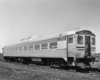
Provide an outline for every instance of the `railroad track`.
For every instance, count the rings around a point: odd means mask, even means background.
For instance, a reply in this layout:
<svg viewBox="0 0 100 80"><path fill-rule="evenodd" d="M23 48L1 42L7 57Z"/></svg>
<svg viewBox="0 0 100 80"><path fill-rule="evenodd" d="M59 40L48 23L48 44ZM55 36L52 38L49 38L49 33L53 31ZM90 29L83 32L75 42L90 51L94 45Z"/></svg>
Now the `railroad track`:
<svg viewBox="0 0 100 80"><path fill-rule="evenodd" d="M76 73L76 72L78 73L82 73L86 74L84 73L95 74L100 74L100 70L98 66L98 68L92 68L90 69L88 68L84 70L76 68L77 67L65 67L67 66L63 67L52 67L44 65L42 62L38 61L35 61L29 64L24 64L16 62L8 62L10 63L14 63L12 64L24 66L30 69L31 67L32 69L34 65L35 67L33 68L43 69L47 70L51 70L55 71L53 70L57 71L56 70L60 71L64 71ZM4 60L4 62L5 62L5 61Z"/></svg>
<svg viewBox="0 0 100 80"><path fill-rule="evenodd" d="M12 76L13 75L16 77L16 75L20 75L18 76L17 77L17 78L20 77L22 78L23 75L26 79L26 75L28 80L28 77L29 79L31 75L32 79L33 80L33 78L37 76L37 79L40 80L42 79L40 78L45 78L41 80L47 79L46 80L48 79L51 80L95 80L93 79L98 80L100 79L100 74L98 70L94 69L95 70L91 69L93 70L88 70L88 72L83 72L75 70L75 68L73 67L68 67L70 68L66 67L57 67L57 68L55 67L51 68L50 66L46 66L41 62L34 62L28 65L29 64L24 64L16 62L6 62L0 61L1 65L1 66L0 68L6 70L5 73L6 75L7 73L9 77L9 72ZM3 76L2 72L4 72L3 70L0 74L0 75L2 74ZM49 79L50 78L52 77L52 79ZM21 80L23 79L19 79Z"/></svg>

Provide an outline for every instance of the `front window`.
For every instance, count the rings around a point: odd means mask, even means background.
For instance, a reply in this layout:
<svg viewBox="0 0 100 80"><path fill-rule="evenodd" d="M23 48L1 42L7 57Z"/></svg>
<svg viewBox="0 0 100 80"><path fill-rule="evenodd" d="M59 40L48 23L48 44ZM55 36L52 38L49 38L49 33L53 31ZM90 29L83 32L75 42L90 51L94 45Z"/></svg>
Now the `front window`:
<svg viewBox="0 0 100 80"><path fill-rule="evenodd" d="M78 36L77 39L77 43L79 44L83 44L83 36Z"/></svg>
<svg viewBox="0 0 100 80"><path fill-rule="evenodd" d="M95 45L95 38L92 38L92 45Z"/></svg>
<svg viewBox="0 0 100 80"><path fill-rule="evenodd" d="M71 38L68 38L68 43L73 43L73 37L69 37Z"/></svg>

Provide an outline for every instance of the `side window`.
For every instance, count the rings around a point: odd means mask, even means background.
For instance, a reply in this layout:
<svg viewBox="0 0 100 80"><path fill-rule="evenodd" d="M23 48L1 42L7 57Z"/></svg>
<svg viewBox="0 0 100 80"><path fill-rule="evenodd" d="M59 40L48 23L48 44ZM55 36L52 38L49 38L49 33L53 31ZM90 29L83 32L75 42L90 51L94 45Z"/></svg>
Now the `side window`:
<svg viewBox="0 0 100 80"><path fill-rule="evenodd" d="M92 45L95 45L95 38L92 38Z"/></svg>
<svg viewBox="0 0 100 80"><path fill-rule="evenodd" d="M35 50L40 50L40 45L35 45Z"/></svg>
<svg viewBox="0 0 100 80"><path fill-rule="evenodd" d="M8 51L10 52L10 47Z"/></svg>
<svg viewBox="0 0 100 80"><path fill-rule="evenodd" d="M8 52L10 52L10 48L9 47Z"/></svg>
<svg viewBox="0 0 100 80"><path fill-rule="evenodd" d="M8 52L8 49L6 49L6 52Z"/></svg>
<svg viewBox="0 0 100 80"><path fill-rule="evenodd" d="M15 50L17 53L17 49L18 49L16 46Z"/></svg>
<svg viewBox="0 0 100 80"><path fill-rule="evenodd" d="M48 44L41 44L41 49L48 49Z"/></svg>
<svg viewBox="0 0 100 80"><path fill-rule="evenodd" d="M30 45L29 48L29 50L33 50L33 45Z"/></svg>
<svg viewBox="0 0 100 80"><path fill-rule="evenodd" d="M68 43L73 43L73 37L69 37L71 38L68 38Z"/></svg>
<svg viewBox="0 0 100 80"><path fill-rule="evenodd" d="M27 51L28 49L28 47L26 46L24 46L24 51Z"/></svg>
<svg viewBox="0 0 100 80"><path fill-rule="evenodd" d="M10 52L12 52L12 48L10 48Z"/></svg>
<svg viewBox="0 0 100 80"><path fill-rule="evenodd" d="M11 51L14 52L14 49L12 47Z"/></svg>
<svg viewBox="0 0 100 80"><path fill-rule="evenodd" d="M57 47L57 42L53 42L55 43L50 43L49 46L50 49L56 49Z"/></svg>
<svg viewBox="0 0 100 80"><path fill-rule="evenodd" d="M11 48L9 50L11 53Z"/></svg>
<svg viewBox="0 0 100 80"><path fill-rule="evenodd" d="M22 51L22 47L19 47L19 51Z"/></svg>
<svg viewBox="0 0 100 80"><path fill-rule="evenodd" d="M83 36L78 36L77 39L77 43L79 44L83 44Z"/></svg>
<svg viewBox="0 0 100 80"><path fill-rule="evenodd" d="M14 47L14 52L16 52L16 47Z"/></svg>
<svg viewBox="0 0 100 80"><path fill-rule="evenodd" d="M7 52L9 52L9 48L8 47Z"/></svg>

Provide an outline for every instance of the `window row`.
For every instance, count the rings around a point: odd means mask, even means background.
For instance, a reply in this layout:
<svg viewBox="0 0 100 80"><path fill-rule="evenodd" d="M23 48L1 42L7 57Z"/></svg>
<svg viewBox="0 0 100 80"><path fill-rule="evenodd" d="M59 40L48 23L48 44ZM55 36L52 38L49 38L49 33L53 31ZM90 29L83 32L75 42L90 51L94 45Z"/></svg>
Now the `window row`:
<svg viewBox="0 0 100 80"><path fill-rule="evenodd" d="M24 51L28 51L29 49L29 51L34 50L38 50L51 49L56 49L57 47L57 42L52 42L54 43L48 43L50 44L44 43L46 44L41 44L35 45L23 46L12 48L7 49L6 51L9 52Z"/></svg>
<svg viewBox="0 0 100 80"><path fill-rule="evenodd" d="M84 41L83 36L78 36L77 39L77 43L79 44L83 44L83 39ZM90 42L91 40L91 44L94 45L95 45L95 38L93 38L90 40L91 39L85 39L85 43L87 43L87 40ZM69 37L68 40L69 45L71 43L73 43L73 37Z"/></svg>
<svg viewBox="0 0 100 80"><path fill-rule="evenodd" d="M95 45L95 38L92 38L92 39L87 36L85 38L85 44L87 44L91 42L92 45ZM79 44L83 44L83 36L78 36L77 39L77 43ZM90 39L91 39L91 40L90 41Z"/></svg>

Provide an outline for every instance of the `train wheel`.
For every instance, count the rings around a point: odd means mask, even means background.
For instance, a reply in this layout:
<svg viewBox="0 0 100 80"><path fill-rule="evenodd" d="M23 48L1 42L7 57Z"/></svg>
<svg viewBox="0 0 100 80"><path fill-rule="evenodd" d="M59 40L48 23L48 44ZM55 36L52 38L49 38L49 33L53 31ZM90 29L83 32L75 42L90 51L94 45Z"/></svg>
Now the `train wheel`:
<svg viewBox="0 0 100 80"><path fill-rule="evenodd" d="M86 68L84 63L80 62L78 63L76 63L76 67L80 68L81 69L85 69Z"/></svg>
<svg viewBox="0 0 100 80"><path fill-rule="evenodd" d="M20 59L23 64L28 64L32 63L32 59L30 58L22 58Z"/></svg>
<svg viewBox="0 0 100 80"><path fill-rule="evenodd" d="M7 57L3 57L3 58L5 61L9 61L9 59Z"/></svg>
<svg viewBox="0 0 100 80"><path fill-rule="evenodd" d="M14 62L14 58L12 57L8 60L10 60L10 62Z"/></svg>
<svg viewBox="0 0 100 80"><path fill-rule="evenodd" d="M51 68L55 68L60 67L52 61L50 62L50 66Z"/></svg>
<svg viewBox="0 0 100 80"><path fill-rule="evenodd" d="M20 58L16 58L16 62L19 62L17 63L21 62L21 59Z"/></svg>
<svg viewBox="0 0 100 80"><path fill-rule="evenodd" d="M94 63L92 62L89 63L89 68L94 68Z"/></svg>
<svg viewBox="0 0 100 80"><path fill-rule="evenodd" d="M22 58L20 58L20 62L23 63L24 63L24 59Z"/></svg>
<svg viewBox="0 0 100 80"><path fill-rule="evenodd" d="M41 58L43 59L41 59L45 66L46 64L46 67L49 63L49 60L47 59Z"/></svg>

